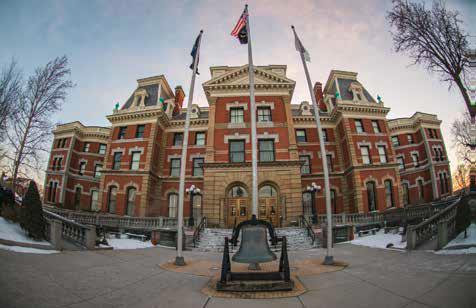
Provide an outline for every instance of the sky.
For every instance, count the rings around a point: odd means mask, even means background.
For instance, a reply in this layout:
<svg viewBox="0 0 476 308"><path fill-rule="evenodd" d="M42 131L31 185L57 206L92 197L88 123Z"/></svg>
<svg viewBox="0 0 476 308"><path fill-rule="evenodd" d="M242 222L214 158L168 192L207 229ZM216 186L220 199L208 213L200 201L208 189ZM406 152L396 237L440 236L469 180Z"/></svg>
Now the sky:
<svg viewBox="0 0 476 308"><path fill-rule="evenodd" d="M136 79L164 74L172 87L181 85L188 94L191 75L191 48L200 29L204 30L201 48L200 69L201 74L197 79L194 102L207 107L207 100L200 85L210 79L209 67L221 65L237 66L247 64L247 47L229 35L247 2L249 6L254 65L287 64L287 76L297 82L292 104L310 99L300 58L294 47L294 41L290 25L294 25L311 57L309 67L311 78L324 84L332 69L358 72L358 79L374 97L380 94L386 106L392 108L387 118L408 117L417 111L435 114L442 120L442 131L453 170L457 165L450 134L451 123L464 112L464 104L460 94L454 89L448 90L448 85L440 82L438 76L427 72L423 67L410 65L411 61L406 55L394 53L390 29L385 17L391 6L391 0L314 0L286 1L274 0L252 1L203 1L117 0L113 1L47 0L40 1L0 0L0 67L15 59L20 65L26 75L55 57L65 55L69 58L74 85L62 109L54 118L54 122L65 123L78 120L87 125L109 126L106 115L111 113L116 102L124 103L137 86ZM459 10L465 30L470 33L472 46L476 49L476 0L448 0L448 8Z"/></svg>

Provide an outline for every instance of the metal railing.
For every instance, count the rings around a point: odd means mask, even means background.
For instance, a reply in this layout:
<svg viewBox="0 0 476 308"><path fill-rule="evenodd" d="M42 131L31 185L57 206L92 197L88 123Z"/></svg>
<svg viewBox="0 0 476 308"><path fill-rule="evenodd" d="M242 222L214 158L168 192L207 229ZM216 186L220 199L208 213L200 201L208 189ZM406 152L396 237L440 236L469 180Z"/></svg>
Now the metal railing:
<svg viewBox="0 0 476 308"><path fill-rule="evenodd" d="M316 239L316 235L313 229L311 224L306 218L303 214L302 216L301 214L300 219L302 226L304 226L307 232L307 235L311 238L312 244L314 244Z"/></svg>
<svg viewBox="0 0 476 308"><path fill-rule="evenodd" d="M206 228L207 223L207 219L204 215L201 220L199 224L195 230L194 229L193 239L193 243L194 247L197 247L197 243L198 243L200 239L200 235L202 231Z"/></svg>
<svg viewBox="0 0 476 308"><path fill-rule="evenodd" d="M430 240L434 239L441 234L441 236L446 238L446 242L455 234L455 219L457 211L457 207L460 199L457 199L443 209L437 211L434 215L422 222L416 225L409 225L407 231L407 250L415 249L422 244ZM442 244L438 243L438 248L442 248Z"/></svg>

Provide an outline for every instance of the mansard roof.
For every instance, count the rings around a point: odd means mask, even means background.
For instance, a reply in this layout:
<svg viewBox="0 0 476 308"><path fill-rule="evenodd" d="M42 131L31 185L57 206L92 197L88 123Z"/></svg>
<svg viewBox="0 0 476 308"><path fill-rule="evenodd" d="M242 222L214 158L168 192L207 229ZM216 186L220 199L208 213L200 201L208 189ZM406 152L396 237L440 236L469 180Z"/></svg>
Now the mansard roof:
<svg viewBox="0 0 476 308"><path fill-rule="evenodd" d="M165 99L174 98L174 93L163 74L158 76L149 77L137 80L138 84L137 88L134 91L129 98L123 105L120 110L122 110L130 108L134 100L134 94L138 91L145 90L147 94L144 101L144 105L147 107L152 106L156 106L158 103L158 92L159 84L163 85L162 86L161 91L161 97Z"/></svg>
<svg viewBox="0 0 476 308"><path fill-rule="evenodd" d="M332 70L329 75L328 79L324 88L324 93L330 95L334 96L337 90L338 90L342 100L346 100L353 101L353 95L351 91L349 91L352 83L358 84L362 89L363 93L369 103L378 103L370 94L367 90L357 79L358 73L354 72L336 70Z"/></svg>
<svg viewBox="0 0 476 308"><path fill-rule="evenodd" d="M183 109L181 113L173 116L172 120L185 120L186 116L186 109ZM208 119L209 113L208 111L201 111L199 114L198 118L201 119Z"/></svg>

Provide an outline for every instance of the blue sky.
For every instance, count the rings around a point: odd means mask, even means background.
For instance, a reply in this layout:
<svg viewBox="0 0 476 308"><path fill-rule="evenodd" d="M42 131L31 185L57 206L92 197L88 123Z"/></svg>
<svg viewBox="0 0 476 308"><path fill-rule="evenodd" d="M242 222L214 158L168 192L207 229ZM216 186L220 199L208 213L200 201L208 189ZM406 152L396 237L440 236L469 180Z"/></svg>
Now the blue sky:
<svg viewBox="0 0 476 308"><path fill-rule="evenodd" d="M54 120L62 123L78 120L87 125L108 125L105 115L110 114L115 102L124 102L135 88L137 79L164 73L172 87L180 84L188 94L191 72L188 68L191 58L189 54L195 38L200 29L204 30L201 54L200 70L194 102L206 106L207 102L200 84L211 78L207 67L217 65L244 65L247 61L246 45L240 45L229 34L244 7L245 1L88 1L38 1L0 0L0 65L8 63L13 57L17 60L26 74L56 56L65 55L69 56L72 72L72 79L76 86L71 92L64 107ZM297 82L293 103L310 100L299 57L295 49L290 25L294 24L312 59L309 67L314 81L325 83L331 68L358 72L360 80L373 96L381 95L386 105L392 108L388 118L411 116L415 111L434 113L443 121L443 132L453 168L456 160L451 149L450 124L464 109L460 94L439 82L438 76L430 75L421 67L409 66L410 61L406 56L394 53L385 15L392 1L376 0L314 0L292 1L265 0L261 1L247 1L250 7L254 59L255 65L288 64L288 76ZM476 0L453 0L448 2L449 7L460 11L466 30L476 36ZM474 35L471 42L476 47Z"/></svg>

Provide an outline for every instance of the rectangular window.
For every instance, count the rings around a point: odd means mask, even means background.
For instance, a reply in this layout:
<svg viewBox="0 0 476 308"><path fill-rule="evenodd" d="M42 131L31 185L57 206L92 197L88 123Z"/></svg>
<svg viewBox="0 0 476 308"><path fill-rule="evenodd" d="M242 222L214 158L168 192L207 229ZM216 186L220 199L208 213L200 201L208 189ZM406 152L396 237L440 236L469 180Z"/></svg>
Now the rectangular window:
<svg viewBox="0 0 476 308"><path fill-rule="evenodd" d="M391 138L393 146L396 147L400 146L400 142L398 136L392 136Z"/></svg>
<svg viewBox="0 0 476 308"><path fill-rule="evenodd" d="M99 144L99 148L98 153L102 155L104 155L106 152L106 144Z"/></svg>
<svg viewBox="0 0 476 308"><path fill-rule="evenodd" d="M372 120L372 126L375 134L376 133L381 133L381 130L379 124L377 120Z"/></svg>
<svg viewBox="0 0 476 308"><path fill-rule="evenodd" d="M275 160L275 157L274 140L272 139L268 140L259 140L259 161L262 162L270 162Z"/></svg>
<svg viewBox="0 0 476 308"><path fill-rule="evenodd" d="M80 162L79 167L79 169L78 174L80 175L84 175L86 164L86 162L82 161L84 162Z"/></svg>
<svg viewBox="0 0 476 308"><path fill-rule="evenodd" d="M83 152L89 152L90 148L90 143L86 143L88 142L84 143L83 150Z"/></svg>
<svg viewBox="0 0 476 308"><path fill-rule="evenodd" d="M121 166L122 153L120 152L116 152L115 154L114 152L113 163L112 169L115 170L119 170Z"/></svg>
<svg viewBox="0 0 476 308"><path fill-rule="evenodd" d="M267 106L265 107L258 107L257 110L257 114L258 122L270 122L272 121L272 117L271 108Z"/></svg>
<svg viewBox="0 0 476 308"><path fill-rule="evenodd" d="M420 200L424 200L424 185L423 180L419 179L417 182L418 187L419 197Z"/></svg>
<svg viewBox="0 0 476 308"><path fill-rule="evenodd" d="M203 168L204 158L194 158L193 161L193 176L197 176L202 177L203 175Z"/></svg>
<svg viewBox="0 0 476 308"><path fill-rule="evenodd" d="M94 173L94 177L96 178L100 178L101 174L102 165L100 164L96 164L95 166Z"/></svg>
<svg viewBox="0 0 476 308"><path fill-rule="evenodd" d="M432 138L433 138L433 130L432 129L428 129L429 137Z"/></svg>
<svg viewBox="0 0 476 308"><path fill-rule="evenodd" d="M296 129L296 138L298 143L301 142L307 142L307 138L306 131L305 129Z"/></svg>
<svg viewBox="0 0 476 308"><path fill-rule="evenodd" d="M399 165L399 170L403 170L405 169L405 165L404 158L402 157L397 157L397 161Z"/></svg>
<svg viewBox="0 0 476 308"><path fill-rule="evenodd" d="M170 160L170 176L177 177L181 176L180 175L181 159L179 158L174 158Z"/></svg>
<svg viewBox="0 0 476 308"><path fill-rule="evenodd" d="M244 121L244 109L242 108L230 108L230 123L243 123Z"/></svg>
<svg viewBox="0 0 476 308"><path fill-rule="evenodd" d="M183 133L174 133L173 145L176 146L182 146L183 140Z"/></svg>
<svg viewBox="0 0 476 308"><path fill-rule="evenodd" d="M135 151L131 153L131 160L130 169L133 170L137 170L139 169L139 165L141 152Z"/></svg>
<svg viewBox="0 0 476 308"><path fill-rule="evenodd" d="M414 166L415 167L419 167L419 158L417 153L415 153L411 154L411 155Z"/></svg>
<svg viewBox="0 0 476 308"><path fill-rule="evenodd" d="M245 141L243 140L230 140L229 143L229 148L230 162L234 163L239 162L244 162L245 160Z"/></svg>
<svg viewBox="0 0 476 308"><path fill-rule="evenodd" d="M411 134L407 134L407 138L408 144L413 144L414 142L413 135Z"/></svg>
<svg viewBox="0 0 476 308"><path fill-rule="evenodd" d="M58 157L57 165L56 167L58 171L62 169L62 159L63 159L61 156L59 159Z"/></svg>
<svg viewBox="0 0 476 308"><path fill-rule="evenodd" d="M326 129L322 129L322 134L323 140L324 142L328 142L328 130Z"/></svg>
<svg viewBox="0 0 476 308"><path fill-rule="evenodd" d="M205 132L197 132L195 135L195 145L200 146L204 146L205 144Z"/></svg>
<svg viewBox="0 0 476 308"><path fill-rule="evenodd" d="M60 148L62 143L62 139L58 139L57 141L56 148Z"/></svg>
<svg viewBox="0 0 476 308"><path fill-rule="evenodd" d="M365 131L363 127L363 125L362 120L358 119L355 119L354 122L355 122L356 132L360 134L360 133L364 133Z"/></svg>
<svg viewBox="0 0 476 308"><path fill-rule="evenodd" d="M57 162L57 158L55 158L53 159L52 170L55 171L57 167L56 168Z"/></svg>
<svg viewBox="0 0 476 308"><path fill-rule="evenodd" d="M372 162L371 163L370 151L369 146L361 146L360 149L361 149L361 153L363 164L371 164Z"/></svg>
<svg viewBox="0 0 476 308"><path fill-rule="evenodd" d="M145 129L145 125L137 125L136 131L135 138L143 138Z"/></svg>
<svg viewBox="0 0 476 308"><path fill-rule="evenodd" d="M300 155L299 158L301 162L303 162L305 163L301 165L301 174L311 174L311 157L308 155Z"/></svg>
<svg viewBox="0 0 476 308"><path fill-rule="evenodd" d="M334 171L333 164L333 159L331 154L327 154L326 156L327 160L327 164L329 172L333 172Z"/></svg>
<svg viewBox="0 0 476 308"><path fill-rule="evenodd" d="M119 127L118 138L119 139L125 139L126 135L127 126L122 126L124 127Z"/></svg>
<svg viewBox="0 0 476 308"><path fill-rule="evenodd" d="M378 151L381 164L382 163L386 163L388 162L385 146L379 146L377 147Z"/></svg>

